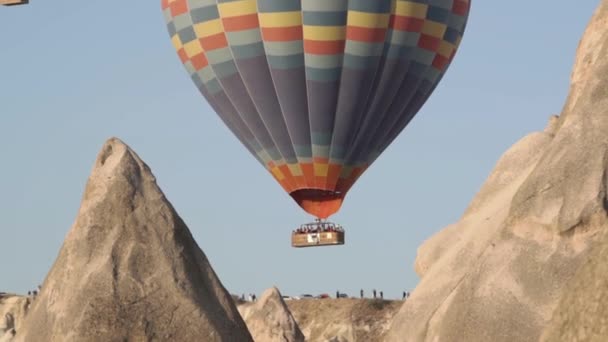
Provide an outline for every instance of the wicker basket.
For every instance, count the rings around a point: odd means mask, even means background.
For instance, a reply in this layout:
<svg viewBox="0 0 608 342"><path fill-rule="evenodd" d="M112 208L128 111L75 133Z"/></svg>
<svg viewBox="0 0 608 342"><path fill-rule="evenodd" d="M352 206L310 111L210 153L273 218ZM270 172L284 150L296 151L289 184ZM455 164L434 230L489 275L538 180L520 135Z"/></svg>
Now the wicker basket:
<svg viewBox="0 0 608 342"><path fill-rule="evenodd" d="M324 231L326 232L312 233L300 233L292 232L291 241L292 247L300 248L303 247L315 247L324 246L343 245L345 242L345 233L342 231Z"/></svg>

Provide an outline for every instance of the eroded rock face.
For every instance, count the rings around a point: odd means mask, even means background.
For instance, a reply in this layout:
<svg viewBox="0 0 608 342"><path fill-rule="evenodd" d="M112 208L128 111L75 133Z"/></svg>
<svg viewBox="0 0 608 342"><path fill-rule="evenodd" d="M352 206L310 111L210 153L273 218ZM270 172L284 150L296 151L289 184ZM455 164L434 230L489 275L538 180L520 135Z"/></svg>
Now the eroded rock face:
<svg viewBox="0 0 608 342"><path fill-rule="evenodd" d="M607 148L608 142L608 49L608 2L602 0L592 19L580 44L572 77L572 85L570 95L559 121L559 127L551 144L543 151L542 160L522 185L513 200L510 216L511 224L527 222L541 225L558 233L563 233L573 228L586 223L585 221L597 214L604 214L607 185L606 172L608 164Z"/></svg>
<svg viewBox="0 0 608 342"><path fill-rule="evenodd" d="M275 287L265 290L260 299L255 302L241 305L238 308L247 326L255 341L264 342L304 342L304 336L301 331L284 301L283 300L279 290Z"/></svg>
<svg viewBox="0 0 608 342"><path fill-rule="evenodd" d="M602 0L586 30L580 43L577 53L577 58L575 62L571 77L571 89L568 103L566 107L566 111L571 110L578 101L581 94L585 93L585 87L589 86L589 79L594 78L594 75L598 71L596 68L598 63L601 63L600 59L605 59L606 56L605 49L608 21L608 4ZM602 79L602 75L595 75L595 77L599 76Z"/></svg>
<svg viewBox="0 0 608 342"><path fill-rule="evenodd" d="M17 332L21 330L21 324L28 311L31 301L30 297L7 294L0 294L0 342L5 342L12 341Z"/></svg>
<svg viewBox="0 0 608 342"><path fill-rule="evenodd" d="M557 308L554 312L552 320L545 330L541 342L605 342L608 338L608 289L608 234L602 241L595 247L581 268L576 272L569 285L565 287L562 297Z"/></svg>
<svg viewBox="0 0 608 342"><path fill-rule="evenodd" d="M346 299L316 299L292 300L287 302L288 306L305 336L307 342L383 342L391 321L403 302L376 299L359 299L350 298Z"/></svg>
<svg viewBox="0 0 608 342"><path fill-rule="evenodd" d="M148 166L130 149L118 139L110 139L104 146L98 157L87 185L77 219L67 236L56 260L16 337L17 341L143 341L162 340L185 341L252 341L251 337L232 300L191 235L187 227L160 190Z"/></svg>
<svg viewBox="0 0 608 342"><path fill-rule="evenodd" d="M551 317L566 284L589 254L592 247L608 228L606 209L608 178L608 29L608 0L602 0L580 45L572 78L572 90L560 118L553 117L545 131L534 133L524 138L505 153L459 222L444 229L419 248L415 266L422 279L415 291L394 319L387 341L537 341Z"/></svg>

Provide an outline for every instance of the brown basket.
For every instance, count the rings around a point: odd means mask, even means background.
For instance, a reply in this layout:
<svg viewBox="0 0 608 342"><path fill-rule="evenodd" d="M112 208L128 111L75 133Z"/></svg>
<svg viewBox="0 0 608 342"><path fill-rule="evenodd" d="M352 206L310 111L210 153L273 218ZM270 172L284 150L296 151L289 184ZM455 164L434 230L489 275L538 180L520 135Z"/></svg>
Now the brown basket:
<svg viewBox="0 0 608 342"><path fill-rule="evenodd" d="M291 241L292 247L300 248L303 247L315 247L326 246L343 245L345 242L345 233L342 231L324 231L326 232L314 233L300 233L292 232Z"/></svg>

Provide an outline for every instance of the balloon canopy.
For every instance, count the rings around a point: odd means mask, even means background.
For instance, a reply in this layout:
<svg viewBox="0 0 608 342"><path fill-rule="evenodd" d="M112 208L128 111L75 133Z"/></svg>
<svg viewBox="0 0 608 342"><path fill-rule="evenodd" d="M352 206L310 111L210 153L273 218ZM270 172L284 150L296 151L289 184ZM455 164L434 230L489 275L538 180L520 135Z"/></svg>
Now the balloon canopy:
<svg viewBox="0 0 608 342"><path fill-rule="evenodd" d="M320 218L326 218L339 210L346 194L360 176L402 131L426 101L444 74L455 54L465 29L471 0L162 0L162 7L172 41L182 62L201 93L230 130L305 211Z"/></svg>

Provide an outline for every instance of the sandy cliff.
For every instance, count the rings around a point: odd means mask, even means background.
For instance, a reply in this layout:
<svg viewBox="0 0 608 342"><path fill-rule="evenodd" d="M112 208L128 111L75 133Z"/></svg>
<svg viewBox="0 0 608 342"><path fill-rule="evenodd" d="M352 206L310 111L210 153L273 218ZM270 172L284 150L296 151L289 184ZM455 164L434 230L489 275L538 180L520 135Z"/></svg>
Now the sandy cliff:
<svg viewBox="0 0 608 342"><path fill-rule="evenodd" d="M32 299L30 297L14 295L12 294L2 293L0 296L0 342L7 342L13 339L17 332L21 330L21 324L29 308Z"/></svg>
<svg viewBox="0 0 608 342"><path fill-rule="evenodd" d="M537 341L551 318L564 288L596 243L608 228L606 211L608 200L608 37L608 0L603 0L590 23L578 49L569 97L560 116L551 118L545 131L532 133L517 143L505 153L459 222L447 227L419 248L415 267L421 278L421 282L395 318L387 341Z"/></svg>
<svg viewBox="0 0 608 342"><path fill-rule="evenodd" d="M238 309L255 341L266 342L304 342L304 336L302 332L282 298L280 291L275 286L265 291L257 301L245 303L238 306Z"/></svg>
<svg viewBox="0 0 608 342"><path fill-rule="evenodd" d="M129 148L117 139L110 139L100 152L86 187L79 213L65 240L57 258L45 280L38 298L34 301L16 337L17 341L133 341L172 340L177 341L252 341L251 337L232 300L191 235L187 227L160 190L148 166Z"/></svg>
<svg viewBox="0 0 608 342"><path fill-rule="evenodd" d="M403 303L402 301L389 301L366 299L308 299L306 300L294 300L286 302L306 338L306 342L357 342L361 341L370 342L382 342L392 319Z"/></svg>

